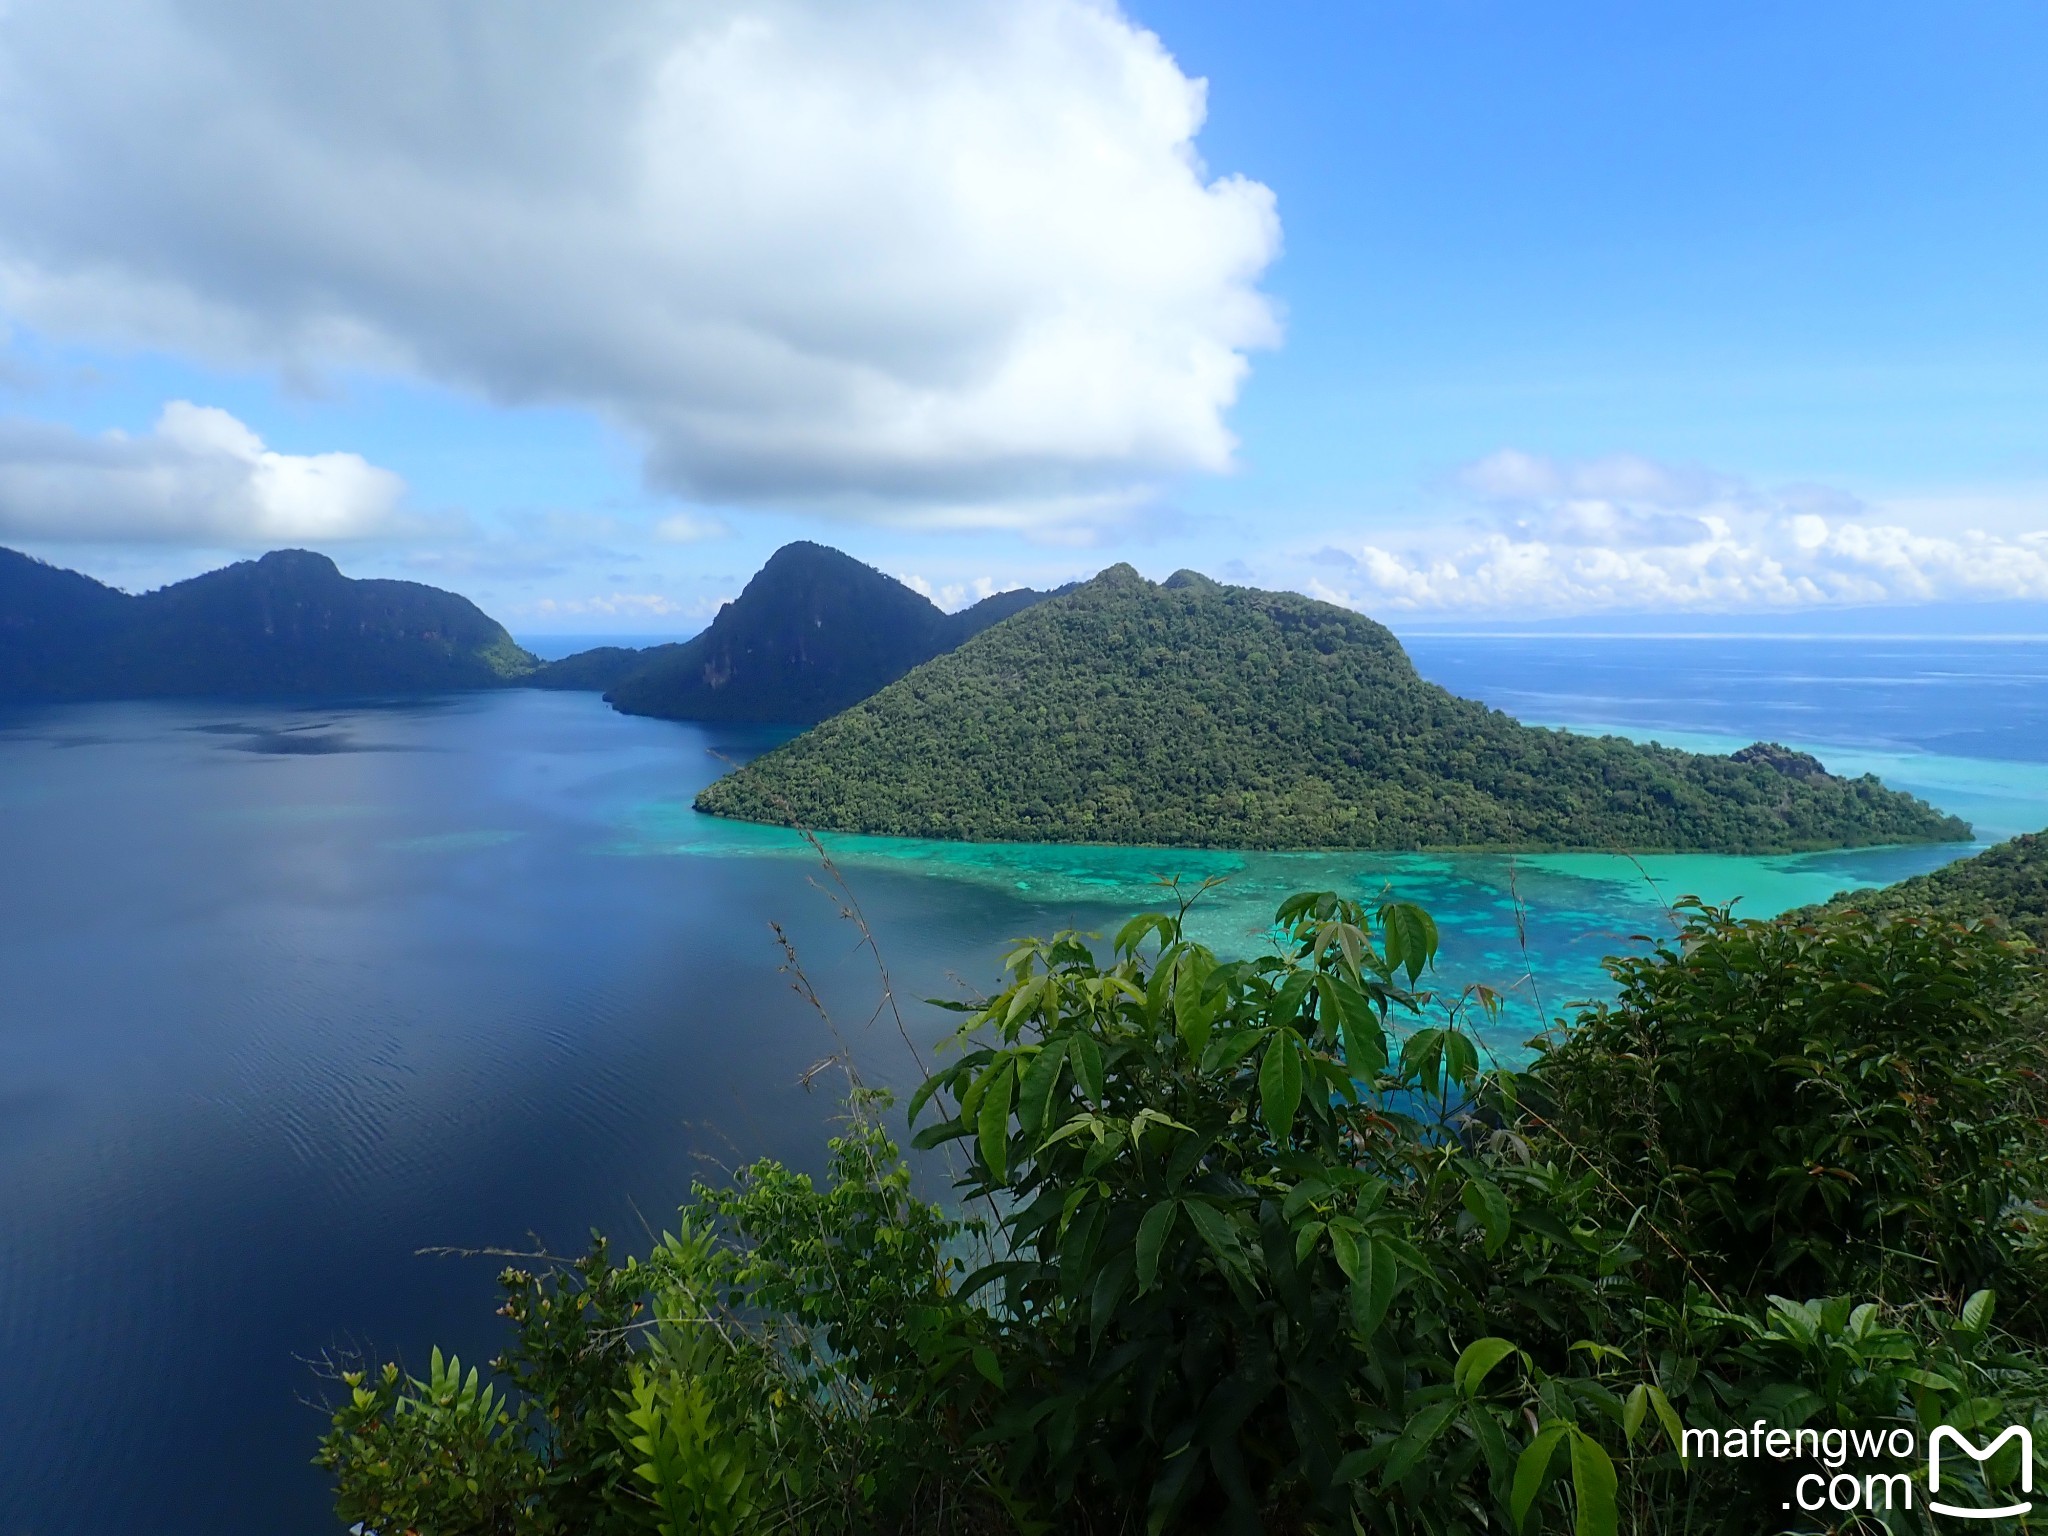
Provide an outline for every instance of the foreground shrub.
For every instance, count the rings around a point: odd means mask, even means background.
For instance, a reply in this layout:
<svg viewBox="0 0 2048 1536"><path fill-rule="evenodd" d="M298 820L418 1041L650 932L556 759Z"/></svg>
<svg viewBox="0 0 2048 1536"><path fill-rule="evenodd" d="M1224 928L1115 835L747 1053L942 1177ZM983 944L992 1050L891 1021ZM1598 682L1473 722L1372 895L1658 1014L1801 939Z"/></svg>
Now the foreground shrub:
<svg viewBox="0 0 2048 1536"><path fill-rule="evenodd" d="M354 1376L322 1449L345 1518L380 1533L902 1531L1744 1532L1783 1528L1782 1502L1739 1465L1679 1461L1685 1432L1752 1423L1886 1429L2037 1421L2048 1450L2048 1380L2023 1311L2017 1338L1994 1325L1996 1297L1957 1286L2023 1274L2043 1163L2034 1103L2037 981L2023 954L1971 929L1922 924L1743 924L1700 908L1680 943L1616 968L1623 992L1524 1075L1488 1070L1472 1023L1495 1007L1491 994L1431 995L1435 927L1414 907L1362 908L1325 893L1282 904L1276 953L1228 962L1186 938L1182 912L1136 917L1101 955L1078 934L1019 944L997 996L964 1008L957 1055L911 1102L918 1146L955 1157L963 1217L918 1199L869 1096L858 1094L823 1188L770 1162L696 1194L677 1231L645 1258L614 1264L601 1245L579 1264L504 1276L516 1338L491 1385L437 1356L426 1380Z"/></svg>
<svg viewBox="0 0 2048 1536"><path fill-rule="evenodd" d="M2044 1277L2029 1227L2048 1158L2048 1020L2036 951L2004 930L1914 914L1876 917L1853 910L1776 923L1737 922L1726 912L1694 905L1681 935L1652 955L1607 962L1621 989L1615 1002L1586 1011L1522 1086L1547 1119L1552 1140L1589 1159L1618 1200L1661 1237L1648 1247L1672 1287L1703 1271L1743 1298L1854 1291L1898 1303L1933 1294L1957 1300L1984 1286L2028 1302Z"/></svg>

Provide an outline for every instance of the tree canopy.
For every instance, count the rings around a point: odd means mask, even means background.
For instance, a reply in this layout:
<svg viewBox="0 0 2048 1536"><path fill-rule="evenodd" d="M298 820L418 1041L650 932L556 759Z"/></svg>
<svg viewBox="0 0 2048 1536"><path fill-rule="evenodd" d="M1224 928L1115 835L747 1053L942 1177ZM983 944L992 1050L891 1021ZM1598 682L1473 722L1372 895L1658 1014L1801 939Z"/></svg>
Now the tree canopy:
<svg viewBox="0 0 2048 1536"><path fill-rule="evenodd" d="M1157 586L1119 565L1079 588L1020 612L704 790L697 808L724 816L832 830L991 841L1060 841L1258 848L1613 849L1757 853L1968 838L1969 826L1875 780L1832 776L1801 755L1770 749L1738 759L1531 727L1421 679L1391 632L1352 611L1292 594L1224 586L1186 571Z"/></svg>
<svg viewBox="0 0 2048 1536"><path fill-rule="evenodd" d="M2030 936L2037 943L2048 947L2048 834L2026 834L1988 849L1974 857L1880 889L1847 892L1833 898L1828 906L1886 914L1923 907L1955 919L1992 917Z"/></svg>

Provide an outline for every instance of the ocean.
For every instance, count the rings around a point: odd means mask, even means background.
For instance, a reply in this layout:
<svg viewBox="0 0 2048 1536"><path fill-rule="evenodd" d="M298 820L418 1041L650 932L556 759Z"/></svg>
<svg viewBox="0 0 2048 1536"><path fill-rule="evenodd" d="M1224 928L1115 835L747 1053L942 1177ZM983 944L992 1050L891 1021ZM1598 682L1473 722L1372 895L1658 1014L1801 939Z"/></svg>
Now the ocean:
<svg viewBox="0 0 2048 1536"><path fill-rule="evenodd" d="M595 1225L631 1248L670 1220L692 1181L765 1154L815 1168L835 1101L801 1079L844 1036L871 1080L908 1085L915 1069L879 999L882 978L841 905L856 900L920 1049L937 1043L950 1017L915 1000L961 996L993 983L1004 939L1064 927L1099 931L1161 898L1158 879L1228 877L1196 907L1197 933L1224 950L1258 947L1280 896L1302 887L1394 894L1429 905L1445 933L1444 979L1507 988L1511 1011L1487 1042L1503 1060L1573 1002L1603 995L1602 957L1669 933L1669 902L1689 894L1761 915L1937 866L1968 846L1757 858L1241 854L827 838L831 871L793 833L703 819L689 808L697 788L777 735L618 717L592 695L510 692L347 708L203 703L95 704L0 712L0 1522L0 1536L143 1531L233 1536L336 1530L312 1456L332 1371L355 1358L421 1364L434 1342L481 1361L496 1347L495 1258L447 1251L489 1248L574 1253ZM1765 738L1815 752L1836 772L1873 772L1973 821L1981 842L2048 825L2048 642L1429 637L1410 641L1423 674L1534 722L1718 750ZM782 924L831 1013L829 1028L792 989L770 922Z"/></svg>

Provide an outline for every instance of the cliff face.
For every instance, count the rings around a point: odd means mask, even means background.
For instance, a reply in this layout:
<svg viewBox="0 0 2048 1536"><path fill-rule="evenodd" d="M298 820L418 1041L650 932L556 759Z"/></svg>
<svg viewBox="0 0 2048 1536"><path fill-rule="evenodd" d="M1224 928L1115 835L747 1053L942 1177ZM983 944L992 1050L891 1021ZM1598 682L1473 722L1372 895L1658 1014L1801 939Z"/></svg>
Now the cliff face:
<svg viewBox="0 0 2048 1536"><path fill-rule="evenodd" d="M704 633L679 646L662 647L611 685L605 697L623 712L679 719L811 724L839 712L1003 618L1039 600L1043 594L1023 589L996 595L958 614L948 615L912 588L838 551L815 543L799 542L779 548L735 600L725 605Z"/></svg>
<svg viewBox="0 0 2048 1536"><path fill-rule="evenodd" d="M329 696L474 688L514 682L538 665L503 628L463 597L413 582L346 579L327 556L285 549L140 596L131 596L9 551L0 551L0 698L38 699L229 695Z"/></svg>

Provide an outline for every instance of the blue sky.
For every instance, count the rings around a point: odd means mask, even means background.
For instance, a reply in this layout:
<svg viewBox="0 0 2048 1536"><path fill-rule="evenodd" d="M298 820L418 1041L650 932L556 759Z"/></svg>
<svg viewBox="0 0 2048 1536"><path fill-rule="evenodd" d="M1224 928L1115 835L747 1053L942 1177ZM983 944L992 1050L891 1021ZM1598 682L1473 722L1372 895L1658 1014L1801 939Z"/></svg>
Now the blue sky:
<svg viewBox="0 0 2048 1536"><path fill-rule="evenodd" d="M200 22L159 0L23 0L0 23L0 142L0 540L140 588L284 541L328 549L354 574L411 575L466 591L520 632L688 632L785 539L821 538L958 603L993 587L1060 582L1118 559L1309 591L1397 621L1753 612L2048 602L2047 12L2036 5L1226 5L874 1L856 34L822 4L598 4L573 38L468 0L363 5L313 31L229 4Z"/></svg>

